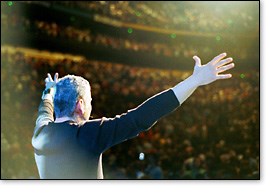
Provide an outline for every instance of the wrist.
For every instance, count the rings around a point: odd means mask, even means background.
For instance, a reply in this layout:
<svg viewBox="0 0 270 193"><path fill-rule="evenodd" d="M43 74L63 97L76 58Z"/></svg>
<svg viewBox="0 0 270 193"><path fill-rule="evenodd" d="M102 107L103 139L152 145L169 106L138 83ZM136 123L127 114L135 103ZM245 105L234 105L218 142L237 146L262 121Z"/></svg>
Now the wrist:
<svg viewBox="0 0 270 193"><path fill-rule="evenodd" d="M46 95L42 95L42 100L51 100L49 101L53 102L53 98L51 94L44 94Z"/></svg>
<svg viewBox="0 0 270 193"><path fill-rule="evenodd" d="M199 81L197 76L193 74L192 75L188 77L185 81L187 81L190 86L196 88L200 86L201 86L200 81Z"/></svg>
<svg viewBox="0 0 270 193"><path fill-rule="evenodd" d="M54 95L53 94L53 89L51 88L47 88L43 91L42 98L41 96L42 100L48 99L46 100L49 100L53 102Z"/></svg>
<svg viewBox="0 0 270 193"><path fill-rule="evenodd" d="M43 92L44 95L49 94L51 94L51 90L52 92L51 88L46 88Z"/></svg>
<svg viewBox="0 0 270 193"><path fill-rule="evenodd" d="M198 81L196 77L196 76L191 75L183 81L179 83L175 86L172 89L178 100L179 101L180 105L194 92L199 85Z"/></svg>

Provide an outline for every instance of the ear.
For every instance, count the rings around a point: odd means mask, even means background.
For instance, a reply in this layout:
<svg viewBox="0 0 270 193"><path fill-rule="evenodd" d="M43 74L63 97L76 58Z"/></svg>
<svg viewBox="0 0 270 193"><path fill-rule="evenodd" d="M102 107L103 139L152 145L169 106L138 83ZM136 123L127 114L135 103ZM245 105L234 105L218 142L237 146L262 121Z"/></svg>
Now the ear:
<svg viewBox="0 0 270 193"><path fill-rule="evenodd" d="M76 105L75 112L76 113L80 116L83 116L85 112L85 107L83 99L79 99Z"/></svg>

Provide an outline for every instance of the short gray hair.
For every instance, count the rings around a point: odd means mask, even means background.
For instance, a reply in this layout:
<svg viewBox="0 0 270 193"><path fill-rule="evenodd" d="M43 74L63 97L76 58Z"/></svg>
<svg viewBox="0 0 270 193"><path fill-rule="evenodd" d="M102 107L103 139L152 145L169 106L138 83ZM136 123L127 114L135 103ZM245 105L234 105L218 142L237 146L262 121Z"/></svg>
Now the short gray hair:
<svg viewBox="0 0 270 193"><path fill-rule="evenodd" d="M72 117L75 110L76 104L79 98L82 98L86 104L85 105L89 106L91 101L91 88L89 82L85 79L79 76L71 75L67 75L60 79L56 85L56 92L54 98L54 106L55 114L56 118L65 116Z"/></svg>

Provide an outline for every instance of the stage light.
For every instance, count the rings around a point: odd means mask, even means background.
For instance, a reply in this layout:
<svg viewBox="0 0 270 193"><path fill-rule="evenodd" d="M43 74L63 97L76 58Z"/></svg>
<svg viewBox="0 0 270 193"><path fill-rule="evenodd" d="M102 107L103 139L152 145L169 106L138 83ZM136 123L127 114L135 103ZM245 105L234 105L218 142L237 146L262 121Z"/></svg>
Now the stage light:
<svg viewBox="0 0 270 193"><path fill-rule="evenodd" d="M175 39L176 38L176 34L172 34L170 35L172 39Z"/></svg>
<svg viewBox="0 0 270 193"><path fill-rule="evenodd" d="M139 160L144 160L144 153L140 153L139 156Z"/></svg>
<svg viewBox="0 0 270 193"><path fill-rule="evenodd" d="M74 22L76 20L74 16L71 16L70 19L71 22Z"/></svg>
<svg viewBox="0 0 270 193"><path fill-rule="evenodd" d="M11 2L10 0L8 3L8 6L12 6L13 4L12 0Z"/></svg>
<svg viewBox="0 0 270 193"><path fill-rule="evenodd" d="M173 39L177 38L176 37L176 34L172 34L169 36Z"/></svg>
<svg viewBox="0 0 270 193"><path fill-rule="evenodd" d="M245 75L244 74L240 74L240 78L243 78L241 79L245 78Z"/></svg>
<svg viewBox="0 0 270 193"><path fill-rule="evenodd" d="M139 17L141 16L141 13L137 11L135 14Z"/></svg>
<svg viewBox="0 0 270 193"><path fill-rule="evenodd" d="M130 35L133 31L133 29L132 28L128 28L128 32Z"/></svg>
<svg viewBox="0 0 270 193"><path fill-rule="evenodd" d="M233 24L233 20L229 19L228 18L227 23L228 25L232 25Z"/></svg>
<svg viewBox="0 0 270 193"><path fill-rule="evenodd" d="M216 36L216 41L220 41L221 40L221 36L219 35Z"/></svg>

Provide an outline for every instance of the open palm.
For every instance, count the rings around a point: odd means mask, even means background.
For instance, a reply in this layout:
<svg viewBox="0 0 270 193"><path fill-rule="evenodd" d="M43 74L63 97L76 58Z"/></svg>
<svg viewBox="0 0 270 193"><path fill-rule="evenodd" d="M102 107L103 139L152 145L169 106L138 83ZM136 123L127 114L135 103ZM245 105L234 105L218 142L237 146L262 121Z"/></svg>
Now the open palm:
<svg viewBox="0 0 270 193"><path fill-rule="evenodd" d="M196 78L199 83L199 85L205 85L215 81L215 80L222 79L227 79L232 77L232 75L230 74L218 74L224 72L234 67L234 63L230 63L234 60L231 58L223 59L225 58L227 54L226 53L222 53L211 60L211 61L204 65L201 65L201 61L199 57L198 56L194 56L193 58L195 61L195 65L193 73L194 77L196 77Z"/></svg>

